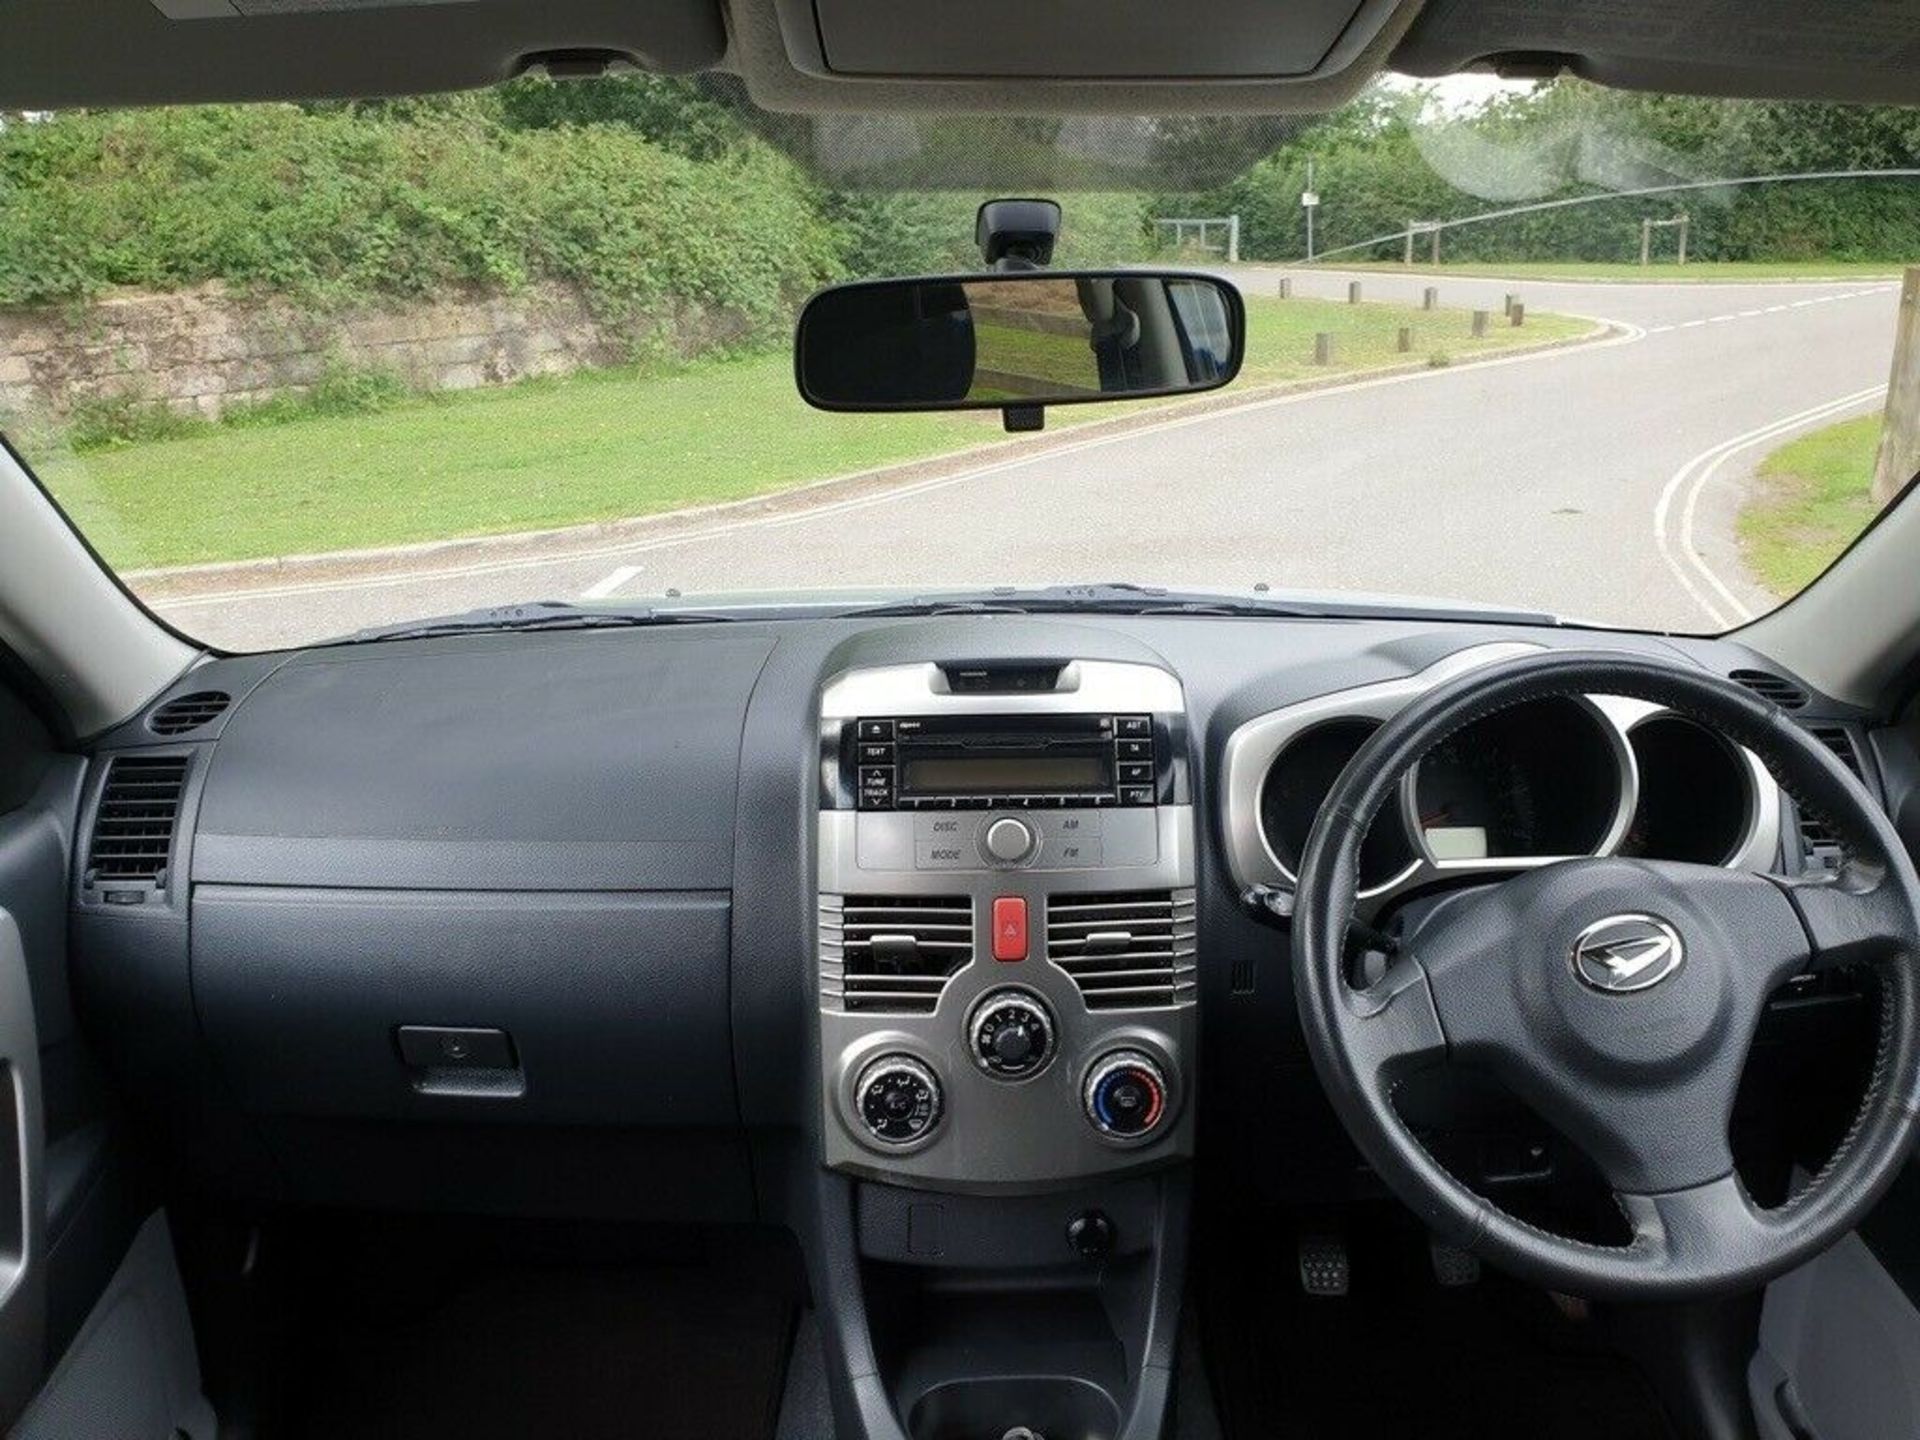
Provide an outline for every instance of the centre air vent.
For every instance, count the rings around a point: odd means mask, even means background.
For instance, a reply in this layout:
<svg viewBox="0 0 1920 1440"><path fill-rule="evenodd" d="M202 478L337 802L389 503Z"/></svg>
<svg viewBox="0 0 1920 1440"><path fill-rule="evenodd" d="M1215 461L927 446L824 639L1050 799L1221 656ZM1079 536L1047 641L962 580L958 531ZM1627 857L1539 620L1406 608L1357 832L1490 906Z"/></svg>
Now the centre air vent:
<svg viewBox="0 0 1920 1440"><path fill-rule="evenodd" d="M819 938L821 999L824 1008L869 1013L920 1014L933 1012L950 978L971 960L973 953L973 904L968 896L912 897L823 895L820 899Z"/></svg>
<svg viewBox="0 0 1920 1440"><path fill-rule="evenodd" d="M1047 956L1074 980L1090 1010L1108 1010L1166 1007L1192 998L1195 988L1195 927L1193 890L1051 896L1047 908Z"/></svg>
<svg viewBox="0 0 1920 1440"><path fill-rule="evenodd" d="M148 721L148 728L161 736L176 736L202 727L221 715L231 703L231 697L226 692L207 691L191 693L169 700L153 712Z"/></svg>
<svg viewBox="0 0 1920 1440"><path fill-rule="evenodd" d="M89 885L104 881L144 881L156 887L164 887L189 764L185 756L118 756L109 761L91 831L85 877Z"/></svg>

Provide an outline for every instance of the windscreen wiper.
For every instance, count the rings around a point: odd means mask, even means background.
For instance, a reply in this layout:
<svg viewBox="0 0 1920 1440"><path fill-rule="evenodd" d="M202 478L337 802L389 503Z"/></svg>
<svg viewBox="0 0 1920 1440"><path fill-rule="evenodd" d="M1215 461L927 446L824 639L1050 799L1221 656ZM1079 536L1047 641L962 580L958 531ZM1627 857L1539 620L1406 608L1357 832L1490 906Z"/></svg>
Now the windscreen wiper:
<svg viewBox="0 0 1920 1440"><path fill-rule="evenodd" d="M841 613L845 618L963 614L1041 614L1072 613L1315 616L1325 613L1321 608L1293 602L1177 591L1125 581L1085 585L1059 585L1035 588L1005 586L982 590L935 594L853 608Z"/></svg>
<svg viewBox="0 0 1920 1440"><path fill-rule="evenodd" d="M348 644L496 632L559 631L597 629L633 628L660 625L728 622L736 617L712 611L641 608L611 610L581 607L562 601L542 601L506 606L486 607L463 613L364 629L327 643Z"/></svg>
<svg viewBox="0 0 1920 1440"><path fill-rule="evenodd" d="M1455 606L1419 606L1378 602L1304 600L1177 590L1125 581L1088 585L1062 585L1034 588L1007 587L929 595L842 611L844 618L993 614L1051 614L1084 613L1149 616L1169 615L1244 618L1377 618L1414 615L1442 620L1485 621L1553 626L1562 623L1557 615Z"/></svg>

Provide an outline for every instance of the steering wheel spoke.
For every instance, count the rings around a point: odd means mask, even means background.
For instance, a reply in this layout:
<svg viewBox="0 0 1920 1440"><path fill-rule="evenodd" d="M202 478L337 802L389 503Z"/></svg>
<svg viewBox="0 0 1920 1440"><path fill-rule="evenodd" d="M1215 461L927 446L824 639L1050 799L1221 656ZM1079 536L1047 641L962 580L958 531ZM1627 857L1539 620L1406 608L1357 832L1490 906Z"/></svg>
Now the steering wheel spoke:
<svg viewBox="0 0 1920 1440"><path fill-rule="evenodd" d="M1630 1252L1637 1263L1653 1270L1682 1274L1728 1263L1729 1257L1742 1257L1753 1263L1765 1260L1774 1229L1767 1215L1750 1198L1736 1175L1732 1174L1682 1189L1655 1193L1616 1192L1616 1198L1635 1235Z"/></svg>
<svg viewBox="0 0 1920 1440"><path fill-rule="evenodd" d="M1880 966L1911 959L1904 901L1887 868L1853 862L1831 879L1812 881L1781 879L1775 880L1793 907L1807 936L1808 952L1795 974L1854 966Z"/></svg>
<svg viewBox="0 0 1920 1440"><path fill-rule="evenodd" d="M1345 1003L1350 1053L1360 1077L1373 1086L1391 1086L1397 1079L1443 1060L1448 1052L1447 1040L1435 1006L1429 975L1416 959L1399 956L1382 977L1364 989L1350 992Z"/></svg>

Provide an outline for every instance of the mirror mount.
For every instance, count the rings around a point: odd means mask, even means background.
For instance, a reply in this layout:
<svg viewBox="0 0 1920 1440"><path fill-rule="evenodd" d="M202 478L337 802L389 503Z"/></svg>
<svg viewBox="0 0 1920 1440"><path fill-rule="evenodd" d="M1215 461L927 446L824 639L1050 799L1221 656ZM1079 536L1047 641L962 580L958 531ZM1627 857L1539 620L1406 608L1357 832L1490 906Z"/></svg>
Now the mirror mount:
<svg viewBox="0 0 1920 1440"><path fill-rule="evenodd" d="M976 240L987 268L1000 273L1041 270L1049 266L1062 221L1062 207L1054 200L1009 198L985 201L976 213ZM1045 426L1045 407L1041 405L1008 406L1001 412L1006 433L1040 432Z"/></svg>
<svg viewBox="0 0 1920 1440"><path fill-rule="evenodd" d="M1050 264L1062 221L1062 209L1057 201L1034 198L991 199L980 206L976 215L976 240L987 268L1002 271L1043 269Z"/></svg>

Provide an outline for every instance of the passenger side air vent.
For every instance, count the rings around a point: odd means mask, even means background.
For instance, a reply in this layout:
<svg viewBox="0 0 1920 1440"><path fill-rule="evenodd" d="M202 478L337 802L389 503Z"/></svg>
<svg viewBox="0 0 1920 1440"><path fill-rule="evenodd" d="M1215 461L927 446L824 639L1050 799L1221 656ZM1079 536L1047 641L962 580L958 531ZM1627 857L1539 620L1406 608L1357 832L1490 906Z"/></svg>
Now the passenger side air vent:
<svg viewBox="0 0 1920 1440"><path fill-rule="evenodd" d="M1806 864L1809 869L1838 870L1843 860L1844 848L1839 837L1825 821L1803 809L1799 814L1799 828ZM1851 735L1844 727L1837 725L1814 725L1807 728L1810 735L1833 752L1856 777L1866 780L1862 762Z"/></svg>
<svg viewBox="0 0 1920 1440"><path fill-rule="evenodd" d="M194 692L163 703L148 719L148 728L160 736L174 736L186 733L206 725L223 713L231 703L231 698L225 691Z"/></svg>
<svg viewBox="0 0 1920 1440"><path fill-rule="evenodd" d="M933 1013L949 979L971 960L973 953L973 904L968 896L900 897L822 895L820 899L819 938L821 999L824 1008L869 1013L918 1014Z"/></svg>
<svg viewBox="0 0 1920 1440"><path fill-rule="evenodd" d="M164 887L187 774L187 757L118 756L110 760L92 825L84 880L90 885L103 881L144 881L156 887Z"/></svg>
<svg viewBox="0 0 1920 1440"><path fill-rule="evenodd" d="M1195 990L1195 943L1194 890L1051 896L1047 908L1047 957L1074 980L1090 1010L1108 1010L1165 1007L1192 998Z"/></svg>
<svg viewBox="0 0 1920 1440"><path fill-rule="evenodd" d="M1730 679L1786 710L1799 710L1808 703L1809 697L1806 691L1794 682L1770 672L1752 669L1736 669L1730 673Z"/></svg>

